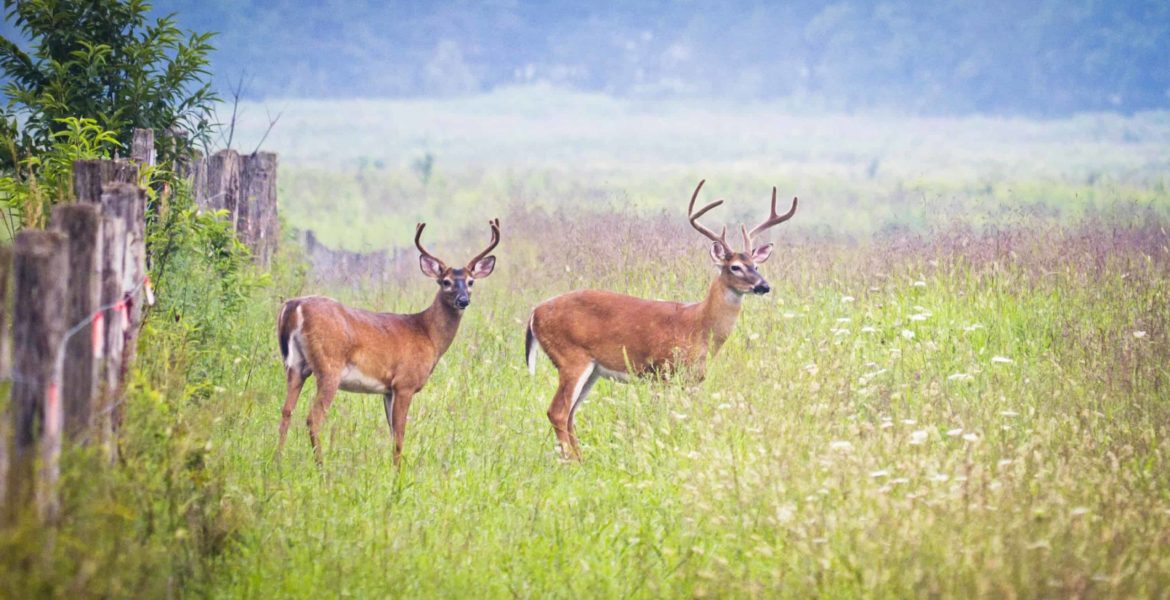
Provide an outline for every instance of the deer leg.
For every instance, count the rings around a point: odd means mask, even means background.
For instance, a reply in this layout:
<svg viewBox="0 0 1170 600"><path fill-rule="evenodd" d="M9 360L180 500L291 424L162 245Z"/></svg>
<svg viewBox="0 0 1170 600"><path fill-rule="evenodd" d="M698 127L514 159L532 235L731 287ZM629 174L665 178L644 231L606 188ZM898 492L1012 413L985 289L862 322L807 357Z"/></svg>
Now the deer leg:
<svg viewBox="0 0 1170 600"><path fill-rule="evenodd" d="M326 413L334 398L340 382L337 375L326 376L319 375L317 386L317 392L314 402L307 419L311 443L314 450L316 461L320 466L323 462L319 437L320 429L325 419Z"/></svg>
<svg viewBox="0 0 1170 600"><path fill-rule="evenodd" d="M384 396L384 401L388 422L394 438L394 451L393 460L396 468L400 463L407 421L407 414L413 395L413 391L399 390L394 390Z"/></svg>
<svg viewBox="0 0 1170 600"><path fill-rule="evenodd" d="M570 423L574 406L577 399L585 389L593 375L596 365L590 361L579 366L573 366L565 365L559 369L559 382L558 387L548 411L548 417L553 427L564 457L573 460L581 460L580 452L575 439L571 432Z"/></svg>
<svg viewBox="0 0 1170 600"><path fill-rule="evenodd" d="M286 400L282 409L282 417L279 430L279 441L276 455L279 457L283 449L291 417L303 388L306 378L302 373L300 368L287 368L286 373L287 389Z"/></svg>
<svg viewBox="0 0 1170 600"><path fill-rule="evenodd" d="M575 414L594 385L601 375L596 363L591 363L591 366L588 370L587 374L582 376L578 383L577 390L572 403L568 419L568 430L569 438L575 453L579 459L581 455L579 448L578 438L575 432Z"/></svg>

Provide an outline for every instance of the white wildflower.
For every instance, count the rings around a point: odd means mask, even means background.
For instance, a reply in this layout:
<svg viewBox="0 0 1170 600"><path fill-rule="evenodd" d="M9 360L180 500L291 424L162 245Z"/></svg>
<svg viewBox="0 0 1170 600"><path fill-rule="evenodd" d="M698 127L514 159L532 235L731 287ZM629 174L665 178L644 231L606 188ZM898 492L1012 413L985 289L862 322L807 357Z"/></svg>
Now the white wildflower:
<svg viewBox="0 0 1170 600"><path fill-rule="evenodd" d="M1139 330L1133 332L1133 337L1139 339L1146 337L1147 333L1144 331Z"/></svg>
<svg viewBox="0 0 1170 600"><path fill-rule="evenodd" d="M964 430L960 428L956 428L950 430L946 432L946 435L950 437L957 437L961 435Z"/></svg>
<svg viewBox="0 0 1170 600"><path fill-rule="evenodd" d="M962 440L973 443L979 441L979 436L974 433L967 433L962 436Z"/></svg>
<svg viewBox="0 0 1170 600"><path fill-rule="evenodd" d="M912 315L908 318L912 321L923 321L927 319L930 315L925 313L919 313Z"/></svg>
<svg viewBox="0 0 1170 600"><path fill-rule="evenodd" d="M841 298L842 303L851 303L855 300L853 296L845 295Z"/></svg>
<svg viewBox="0 0 1170 600"><path fill-rule="evenodd" d="M926 282L923 280L918 280L913 282L912 286L915 287L926 287Z"/></svg>
<svg viewBox="0 0 1170 600"><path fill-rule="evenodd" d="M1075 507L1070 511L1070 515L1073 517L1081 516L1090 512L1090 509L1086 507Z"/></svg>
<svg viewBox="0 0 1170 600"><path fill-rule="evenodd" d="M835 440L830 442L829 446L830 450L842 452L847 452L851 451L853 446L851 442L844 440Z"/></svg>
<svg viewBox="0 0 1170 600"><path fill-rule="evenodd" d="M866 325L868 326L863 326L860 331L863 333L874 333L877 331L876 328Z"/></svg>
<svg viewBox="0 0 1170 600"><path fill-rule="evenodd" d="M1002 411L1001 410L1000 415L1006 417L1014 417L1019 416L1019 413L1015 411L1011 410L1005 410L1007 411Z"/></svg>
<svg viewBox="0 0 1170 600"><path fill-rule="evenodd" d="M998 356L992 356L991 361L992 363L1007 364L1012 364L1015 362L1010 358L996 355Z"/></svg>
<svg viewBox="0 0 1170 600"><path fill-rule="evenodd" d="M922 445L927 441L928 437L928 431L924 430L914 430L910 435L910 439L909 443L912 445Z"/></svg>
<svg viewBox="0 0 1170 600"><path fill-rule="evenodd" d="M985 327L981 324L976 323L971 325L964 327L964 332L973 332L979 329L983 329Z"/></svg>
<svg viewBox="0 0 1170 600"><path fill-rule="evenodd" d="M884 470L879 470L873 471L869 474L871 478L879 478L888 476L888 471L883 469Z"/></svg>
<svg viewBox="0 0 1170 600"><path fill-rule="evenodd" d="M902 337L908 340L912 340L915 338L915 334L912 330L904 329L900 332Z"/></svg>
<svg viewBox="0 0 1170 600"><path fill-rule="evenodd" d="M796 317L796 314L792 312L786 312L781 315L785 319L792 319Z"/></svg>
<svg viewBox="0 0 1170 600"><path fill-rule="evenodd" d="M973 379L972 375L966 373L958 372L960 373L955 373L948 376L947 379L951 381L961 381L966 380Z"/></svg>

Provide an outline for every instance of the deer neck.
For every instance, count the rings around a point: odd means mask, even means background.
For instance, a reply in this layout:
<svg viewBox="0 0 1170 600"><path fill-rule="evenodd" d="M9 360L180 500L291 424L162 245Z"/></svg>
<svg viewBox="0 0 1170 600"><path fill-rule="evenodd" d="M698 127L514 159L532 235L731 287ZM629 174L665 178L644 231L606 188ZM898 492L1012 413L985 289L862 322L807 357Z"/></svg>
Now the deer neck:
<svg viewBox="0 0 1170 600"><path fill-rule="evenodd" d="M424 311L416 315L421 323L423 328L434 345L436 352L436 361L445 353L450 346L458 331L462 315L462 311L457 310L444 302L440 291L435 297L431 305Z"/></svg>
<svg viewBox="0 0 1170 600"><path fill-rule="evenodd" d="M701 304L701 332L704 338L709 339L711 344L710 351L711 355L717 353L733 330L741 310L742 294L725 285L720 277L716 277L710 286L706 298Z"/></svg>

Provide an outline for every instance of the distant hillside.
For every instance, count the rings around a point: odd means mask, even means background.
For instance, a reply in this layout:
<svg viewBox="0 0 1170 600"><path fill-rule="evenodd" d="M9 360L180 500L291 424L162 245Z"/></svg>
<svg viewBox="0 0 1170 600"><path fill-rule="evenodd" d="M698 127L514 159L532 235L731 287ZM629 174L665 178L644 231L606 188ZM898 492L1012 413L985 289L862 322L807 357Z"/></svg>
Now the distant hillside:
<svg viewBox="0 0 1170 600"><path fill-rule="evenodd" d="M630 97L698 97L734 100L784 99L796 106L835 110L877 108L924 114L985 112L1039 115L1105 110L1130 111L1170 107L1170 1L1057 0L1019 1L906 0L779 3L759 0L598 2L460 1L417 2L356 0L157 0L157 12L177 12L186 28L221 32L214 69L222 86L246 72L251 97L391 97L459 94L535 82Z"/></svg>

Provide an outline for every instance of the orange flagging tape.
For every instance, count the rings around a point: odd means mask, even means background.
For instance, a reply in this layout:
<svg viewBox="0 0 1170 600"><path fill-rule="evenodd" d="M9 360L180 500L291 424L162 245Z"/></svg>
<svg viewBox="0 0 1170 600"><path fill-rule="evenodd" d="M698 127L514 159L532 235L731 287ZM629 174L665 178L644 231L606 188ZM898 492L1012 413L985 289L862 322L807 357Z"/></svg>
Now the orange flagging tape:
<svg viewBox="0 0 1170 600"><path fill-rule="evenodd" d="M105 339L104 315L102 311L98 311L95 315L93 320L92 335L93 356L100 359L104 354L104 337Z"/></svg>

